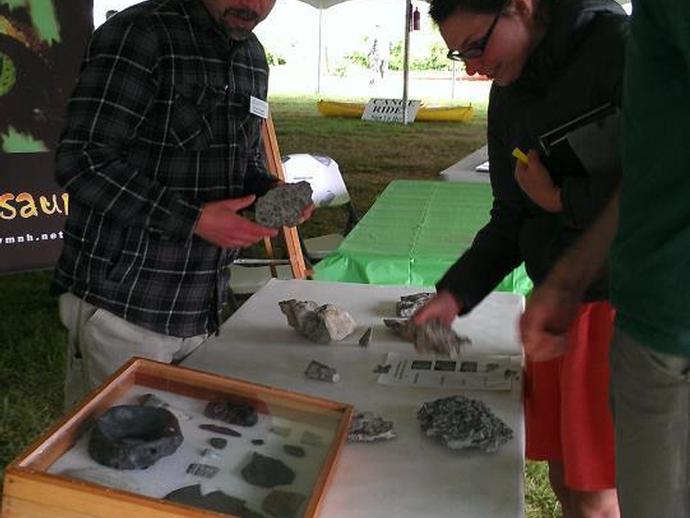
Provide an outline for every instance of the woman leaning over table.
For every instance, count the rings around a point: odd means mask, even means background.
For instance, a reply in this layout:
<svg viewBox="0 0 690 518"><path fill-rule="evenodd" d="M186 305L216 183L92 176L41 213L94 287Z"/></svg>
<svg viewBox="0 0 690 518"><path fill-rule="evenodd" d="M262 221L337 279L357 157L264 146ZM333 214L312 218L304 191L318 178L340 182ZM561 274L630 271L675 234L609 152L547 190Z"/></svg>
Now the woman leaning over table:
<svg viewBox="0 0 690 518"><path fill-rule="evenodd" d="M493 80L488 111L488 144L493 202L489 223L478 233L472 245L437 283L438 295L413 316L418 325L434 318L449 326L456 315L469 312L510 272L523 261L531 278L538 286L565 247L590 224L609 199L620 177L621 170L586 171L568 145L556 147L547 159L539 154L539 136L607 103L620 105L628 16L614 0L431 0L430 12L450 50L447 57L464 62L468 75L482 74ZM587 297L570 332L568 347L561 357L545 362L526 361L525 385L526 457L548 461L550 482L566 517L619 517L615 488L613 427L608 405L608 349L615 311L609 306L606 279L602 278L589 287ZM528 165L517 161L511 153L515 147L528 151Z"/></svg>

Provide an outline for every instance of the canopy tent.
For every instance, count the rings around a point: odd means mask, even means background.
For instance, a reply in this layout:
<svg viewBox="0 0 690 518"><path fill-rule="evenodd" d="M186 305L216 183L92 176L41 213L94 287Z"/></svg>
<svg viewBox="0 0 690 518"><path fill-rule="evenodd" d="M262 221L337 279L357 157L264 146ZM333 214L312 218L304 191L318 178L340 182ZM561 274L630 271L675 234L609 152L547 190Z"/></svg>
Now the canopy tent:
<svg viewBox="0 0 690 518"><path fill-rule="evenodd" d="M318 55L317 89L317 93L320 93L321 70L322 56L322 19L323 11L335 5L348 1L349 0L298 0L319 9ZM404 40L403 81L403 106L406 107L408 102L409 53L409 38L410 16L412 9L412 0L405 0L406 3L404 32L405 36ZM403 109L403 122L407 124L407 110Z"/></svg>

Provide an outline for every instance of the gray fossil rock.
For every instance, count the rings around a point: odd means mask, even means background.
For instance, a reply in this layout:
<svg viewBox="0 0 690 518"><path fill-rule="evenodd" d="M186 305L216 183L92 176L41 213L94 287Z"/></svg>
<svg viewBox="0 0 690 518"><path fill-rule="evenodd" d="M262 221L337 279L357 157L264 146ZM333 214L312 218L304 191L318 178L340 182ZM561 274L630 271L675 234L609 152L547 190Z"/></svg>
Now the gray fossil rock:
<svg viewBox="0 0 690 518"><path fill-rule="evenodd" d="M246 507L244 500L228 495L220 491L215 491L202 495L200 485L194 485L181 488L173 491L164 497L165 500L176 502L229 515L244 518L264 518L263 515Z"/></svg>
<svg viewBox="0 0 690 518"><path fill-rule="evenodd" d="M393 422L385 420L380 416L372 412L357 412L352 418L348 435L348 441L355 442L371 442L381 440L387 440L395 438L397 435L393 429Z"/></svg>
<svg viewBox="0 0 690 518"><path fill-rule="evenodd" d="M259 198L256 203L255 214L256 221L262 225L273 228L278 228L282 226L293 227L299 223L303 209L312 202L312 190L310 185L307 181L303 181L296 183L288 183L280 185L271 189L263 196Z"/></svg>
<svg viewBox="0 0 690 518"><path fill-rule="evenodd" d="M305 374L307 378L335 383L340 380L340 376L335 369L317 361L313 360L308 364Z"/></svg>
<svg viewBox="0 0 690 518"><path fill-rule="evenodd" d="M306 496L298 493L279 490L272 490L264 499L262 503L262 510L267 513L277 518L295 518L298 514L299 509L306 500Z"/></svg>
<svg viewBox="0 0 690 518"><path fill-rule="evenodd" d="M163 408L134 405L113 406L96 420L88 444L88 452L97 463L117 469L143 469L153 465L158 459L173 454L184 440L176 417L169 411Z"/></svg>
<svg viewBox="0 0 690 518"><path fill-rule="evenodd" d="M451 329L443 325L438 320L431 321L421 326L415 325L412 320L390 319L384 319L384 324L400 337L407 341L413 343L416 350L421 353L431 353L452 358L456 358L462 355L470 344L471 346L471 340L465 336L459 336Z"/></svg>
<svg viewBox="0 0 690 518"><path fill-rule="evenodd" d="M502 445L513 438L513 431L502 420L495 416L486 404L481 401L455 395L424 403L418 411L417 417L421 424L421 428L428 436L439 437L450 449L476 448L486 452L494 452Z"/></svg>
<svg viewBox="0 0 690 518"><path fill-rule="evenodd" d="M319 305L313 301L299 301L295 299L279 301L281 311L286 315L289 325L294 328L301 334L310 340L319 343L327 343L339 341L353 333L356 327L356 323L349 313L341 308L331 304Z"/></svg>
<svg viewBox="0 0 690 518"><path fill-rule="evenodd" d="M432 292L421 292L413 294L407 295L400 297L400 301L396 305L396 313L398 317L408 318L412 316L418 308L422 307L427 302L436 294Z"/></svg>
<svg viewBox="0 0 690 518"><path fill-rule="evenodd" d="M247 404L237 403L227 400L209 402L204 411L204 416L214 419L220 420L230 424L248 427L254 426L258 420L257 412L254 406Z"/></svg>
<svg viewBox="0 0 690 518"><path fill-rule="evenodd" d="M253 485L264 488L272 488L279 485L291 484L294 480L295 476L295 472L280 460L276 459L253 452L251 460L240 472L245 481Z"/></svg>

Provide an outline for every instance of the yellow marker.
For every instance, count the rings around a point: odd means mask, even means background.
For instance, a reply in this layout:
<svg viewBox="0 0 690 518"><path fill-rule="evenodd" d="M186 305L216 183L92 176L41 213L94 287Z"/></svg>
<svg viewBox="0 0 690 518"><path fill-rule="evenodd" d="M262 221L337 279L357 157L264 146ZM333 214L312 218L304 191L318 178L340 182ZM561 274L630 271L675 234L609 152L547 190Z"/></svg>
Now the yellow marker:
<svg viewBox="0 0 690 518"><path fill-rule="evenodd" d="M512 156L514 156L514 157L525 165L528 165L529 161L527 156L523 151L516 147L515 147L512 152Z"/></svg>

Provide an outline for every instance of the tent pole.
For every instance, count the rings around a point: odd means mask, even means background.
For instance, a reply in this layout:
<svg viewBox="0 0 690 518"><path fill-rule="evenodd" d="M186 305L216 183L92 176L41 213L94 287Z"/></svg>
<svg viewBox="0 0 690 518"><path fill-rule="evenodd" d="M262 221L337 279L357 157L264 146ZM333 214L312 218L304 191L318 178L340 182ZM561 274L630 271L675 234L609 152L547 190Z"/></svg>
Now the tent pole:
<svg viewBox="0 0 690 518"><path fill-rule="evenodd" d="M411 0L406 0L405 15L404 42L404 52L403 75L403 124L408 124L408 90L409 68L410 28L412 6Z"/></svg>
<svg viewBox="0 0 690 518"><path fill-rule="evenodd" d="M320 95L321 87L321 82L322 50L322 20L323 8L319 8L319 16L318 39L318 61L317 68L318 72L317 81L317 89L316 93Z"/></svg>

